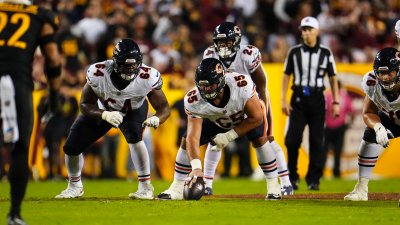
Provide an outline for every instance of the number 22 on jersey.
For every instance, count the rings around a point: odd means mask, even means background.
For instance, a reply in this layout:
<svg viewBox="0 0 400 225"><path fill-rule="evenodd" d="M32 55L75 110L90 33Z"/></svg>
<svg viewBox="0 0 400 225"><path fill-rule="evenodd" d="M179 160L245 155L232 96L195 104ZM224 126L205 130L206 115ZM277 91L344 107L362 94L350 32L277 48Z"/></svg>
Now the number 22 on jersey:
<svg viewBox="0 0 400 225"><path fill-rule="evenodd" d="M6 40L0 39L0 47L5 45L10 47L14 47L24 49L26 48L26 42L21 41L19 40L25 33L28 29L30 25L30 18L27 14L23 13L18 13L12 14L9 19L9 17L6 13L2 12L0 12L0 34L3 32L6 27L7 26L11 26L15 25L18 26L14 33L10 36L8 40Z"/></svg>

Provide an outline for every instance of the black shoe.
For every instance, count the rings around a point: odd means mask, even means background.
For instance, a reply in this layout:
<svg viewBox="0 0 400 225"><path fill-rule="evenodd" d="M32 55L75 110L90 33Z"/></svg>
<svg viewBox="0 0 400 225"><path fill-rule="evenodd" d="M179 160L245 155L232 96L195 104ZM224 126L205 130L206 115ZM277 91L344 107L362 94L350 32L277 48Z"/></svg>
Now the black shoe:
<svg viewBox="0 0 400 225"><path fill-rule="evenodd" d="M319 189L319 184L317 183L310 183L308 186L308 190L313 190L317 191L321 189Z"/></svg>
<svg viewBox="0 0 400 225"><path fill-rule="evenodd" d="M7 218L7 225L27 225L27 223L18 215L14 216L8 215Z"/></svg>
<svg viewBox="0 0 400 225"><path fill-rule="evenodd" d="M204 195L210 196L213 195L213 189L211 187L207 187L206 186Z"/></svg>
<svg viewBox="0 0 400 225"><path fill-rule="evenodd" d="M298 190L299 186L299 180L294 180L296 181L291 181L291 182L293 189L294 190Z"/></svg>

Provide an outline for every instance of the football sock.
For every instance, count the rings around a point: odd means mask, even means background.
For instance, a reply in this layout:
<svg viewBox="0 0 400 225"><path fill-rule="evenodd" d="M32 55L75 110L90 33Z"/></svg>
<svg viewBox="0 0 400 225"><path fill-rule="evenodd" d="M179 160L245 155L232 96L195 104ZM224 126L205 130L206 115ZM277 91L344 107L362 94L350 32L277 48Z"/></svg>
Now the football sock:
<svg viewBox="0 0 400 225"><path fill-rule="evenodd" d="M206 187L210 187L212 188L215 172L222 154L222 150L218 151L212 151L211 149L212 145L210 144L208 144L207 149L205 154L204 165L204 175Z"/></svg>
<svg viewBox="0 0 400 225"><path fill-rule="evenodd" d="M150 164L149 155L147 149L147 148L144 143L144 141L140 141L134 144L129 144L129 147L132 161L135 167L136 171L138 175L139 186L139 190L142 190L146 185L144 184L150 184Z"/></svg>
<svg viewBox="0 0 400 225"><path fill-rule="evenodd" d="M9 214L13 216L19 215L20 211L21 203L24 197L29 177L28 156L28 149L25 149L25 151L21 151L21 147L17 144L17 145L10 153L10 165L9 176L11 199L11 206Z"/></svg>
<svg viewBox="0 0 400 225"><path fill-rule="evenodd" d="M79 187L83 187L83 185L81 179L81 172L83 167L84 161L83 155L82 153L78 155L69 155L65 154L65 162L68 173L69 180L69 184Z"/></svg>
<svg viewBox="0 0 400 225"><path fill-rule="evenodd" d="M280 180L281 187L286 186L290 186L291 184L289 177L289 173L285 156L281 147L274 139L271 143L270 141L269 143L271 147L274 151L276 156L277 162L278 173Z"/></svg>
<svg viewBox="0 0 400 225"><path fill-rule="evenodd" d="M188 175L191 171L191 166L186 150L180 147L177 154L175 164L174 180L177 180L184 181Z"/></svg>
<svg viewBox="0 0 400 225"><path fill-rule="evenodd" d="M269 145L267 141L265 144L260 147L256 147L256 151L258 162L264 174L267 179L276 178L277 178L278 175L277 170L277 165L276 158L275 154L273 150Z"/></svg>
<svg viewBox="0 0 400 225"><path fill-rule="evenodd" d="M360 144L359 157L358 156L359 173L359 177L370 179L374 168L378 159L380 153L383 148L381 145L374 143L367 142L363 140L362 140Z"/></svg>

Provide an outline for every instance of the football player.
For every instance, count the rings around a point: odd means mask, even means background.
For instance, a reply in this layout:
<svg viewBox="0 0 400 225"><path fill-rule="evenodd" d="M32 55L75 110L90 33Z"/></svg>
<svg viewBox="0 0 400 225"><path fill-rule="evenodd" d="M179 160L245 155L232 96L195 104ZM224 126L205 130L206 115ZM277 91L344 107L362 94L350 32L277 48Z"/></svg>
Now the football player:
<svg viewBox="0 0 400 225"><path fill-rule="evenodd" d="M51 112L58 110L58 94L61 81L61 66L60 55L58 51L54 36L58 26L58 17L52 12L46 9L33 4L27 0L2 0L0 4L0 91L2 130L1 142L10 143L11 147L10 156L10 165L9 176L11 199L11 206L7 218L7 225L22 225L27 223L20 217L21 206L27 187L29 176L29 171L28 160L30 140L33 122L33 110L32 93L33 89L32 66L35 51L39 45L45 59L45 72L47 79L49 90L49 104ZM51 115L50 111L47 115Z"/></svg>
<svg viewBox="0 0 400 225"><path fill-rule="evenodd" d="M267 76L261 64L261 55L258 49L251 45L240 45L241 39L241 32L238 26L230 22L224 22L216 27L213 35L214 45L206 49L202 58L215 58L220 60L227 71L232 71L246 75L249 74L256 85L256 90L261 100L267 105L266 110L268 124L266 128L266 132L268 137L267 149L275 152L278 165L278 172L280 179L282 195L293 195L293 188L289 179L289 173L287 167L287 163L282 149L274 139L272 135L272 117L269 99L269 94L266 88ZM217 166L222 154L221 149L217 149L211 152L212 146L208 145L205 156L204 168L206 188L205 195L212 195L212 190L213 180ZM160 194L173 192L175 188L175 181L180 180L184 180L185 176L190 173L190 166L186 151L179 149L176 158L174 180L169 189Z"/></svg>
<svg viewBox="0 0 400 225"><path fill-rule="evenodd" d="M203 177L202 166L199 156L199 146L203 145L211 141L215 142L212 148L222 149L238 137L246 134L248 138L256 149L257 156L259 164L263 170L267 181L267 185L268 193L266 197L267 200L274 200L281 199L281 193L278 178L276 158L273 151L269 151L265 129L267 125L264 102L260 101L257 95L254 84L249 76L233 72L226 73L221 61L214 58L207 58L202 61L196 70L195 77L196 87L187 93L184 100L185 109L188 115L188 123L187 134L182 139L180 150L187 151L191 166L187 169L192 171L189 176L189 182L193 182L199 177ZM182 189L174 189L175 191L163 193L157 196L160 199L182 199L183 182L180 180L173 182L182 184Z"/></svg>
<svg viewBox="0 0 400 225"><path fill-rule="evenodd" d="M378 52L374 60L373 71L368 72L364 77L362 83L362 87L366 95L363 108L363 117L364 121L367 126L360 144L358 164L359 166L359 174L358 181L354 188L354 190L344 197L344 200L353 201L368 201L368 183L379 156L383 149L389 146L389 139L399 137L400 135L400 98L400 52L394 48L389 47L383 49Z"/></svg>
<svg viewBox="0 0 400 225"><path fill-rule="evenodd" d="M202 177L201 163L199 157L199 146L210 142L211 139L215 149L222 149L238 137L246 134L248 138L256 149L257 156L260 167L263 169L267 182L268 189L267 200L274 200L281 199L281 193L278 178L276 158L273 151L268 150L268 145L266 131L267 124L265 106L264 102L259 100L255 85L249 76L233 72L229 72L224 75L225 68L223 67L222 62L214 58L206 58L201 62L196 71L195 77L196 87L189 92L185 97L185 109L188 115L188 124L186 144L188 155L192 169L186 182L194 182L198 177Z"/></svg>
<svg viewBox="0 0 400 225"><path fill-rule="evenodd" d="M142 135L146 126L156 128L170 116L170 108L163 92L161 75L157 70L142 63L142 54L137 44L131 39L123 39L117 43L114 49L112 60L108 60L91 65L87 71L87 82L83 89L80 104L82 115L78 117L72 126L64 147L65 157L69 180L67 189L63 190L56 198L74 198L82 196L84 192L81 177L83 162L82 152L113 127L120 129L128 143L132 159L138 174L139 185L137 192L129 194L129 198L136 199L153 199L153 187L150 182L150 165L148 151L142 139ZM146 96L156 112L154 116L147 118L148 104Z"/></svg>

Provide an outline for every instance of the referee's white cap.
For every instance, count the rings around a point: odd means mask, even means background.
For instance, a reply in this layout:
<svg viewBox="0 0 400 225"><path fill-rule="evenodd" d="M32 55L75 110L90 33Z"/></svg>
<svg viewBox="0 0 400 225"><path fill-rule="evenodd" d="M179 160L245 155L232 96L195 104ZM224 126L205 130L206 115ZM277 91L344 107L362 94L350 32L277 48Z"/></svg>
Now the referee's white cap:
<svg viewBox="0 0 400 225"><path fill-rule="evenodd" d="M307 17L306 17L301 20L301 23L299 29L301 29L303 27L311 27L317 29L319 29L319 24L318 20L314 17L309 17L311 16Z"/></svg>

